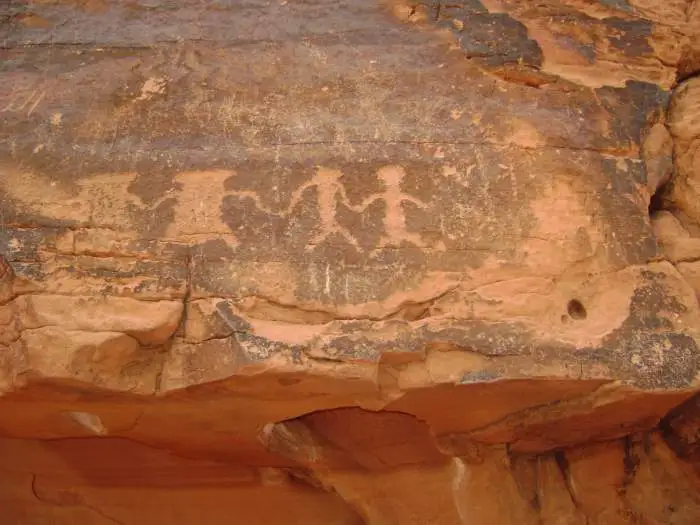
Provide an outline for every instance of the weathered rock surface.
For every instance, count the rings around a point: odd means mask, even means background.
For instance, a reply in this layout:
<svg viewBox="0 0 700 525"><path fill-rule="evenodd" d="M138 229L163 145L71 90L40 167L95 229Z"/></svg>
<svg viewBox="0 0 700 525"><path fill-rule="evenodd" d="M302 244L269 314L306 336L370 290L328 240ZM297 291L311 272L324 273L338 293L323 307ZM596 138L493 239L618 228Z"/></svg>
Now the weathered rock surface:
<svg viewBox="0 0 700 525"><path fill-rule="evenodd" d="M3 525L200 523L409 524L700 524L700 116L700 2L687 0L403 1L262 1L30 0L0 4L0 504Z"/></svg>

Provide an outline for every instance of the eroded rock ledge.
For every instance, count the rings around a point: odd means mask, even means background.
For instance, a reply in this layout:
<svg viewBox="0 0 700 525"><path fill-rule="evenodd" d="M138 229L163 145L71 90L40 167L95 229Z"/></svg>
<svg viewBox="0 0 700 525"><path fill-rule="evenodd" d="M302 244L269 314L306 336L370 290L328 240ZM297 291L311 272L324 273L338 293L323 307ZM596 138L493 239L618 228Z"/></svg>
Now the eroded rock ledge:
<svg viewBox="0 0 700 525"><path fill-rule="evenodd" d="M695 524L700 522L700 155L700 5L697 1L608 1L331 2L55 1L9 3L0 7L0 500L3 524L298 523L308 524Z"/></svg>

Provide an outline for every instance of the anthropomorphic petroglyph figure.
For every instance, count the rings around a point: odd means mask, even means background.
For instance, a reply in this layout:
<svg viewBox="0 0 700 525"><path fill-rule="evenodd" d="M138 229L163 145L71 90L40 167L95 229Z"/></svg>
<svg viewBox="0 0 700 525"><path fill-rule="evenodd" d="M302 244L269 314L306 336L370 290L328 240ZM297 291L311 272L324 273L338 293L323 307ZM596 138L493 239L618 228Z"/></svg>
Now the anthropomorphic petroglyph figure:
<svg viewBox="0 0 700 525"><path fill-rule="evenodd" d="M312 188L316 188L320 224L319 225L319 232L310 243L310 247L316 245L334 233L338 233L350 242L353 246L357 247L358 243L348 230L338 223L336 217L338 196L343 204L352 209L348 202L344 187L339 181L342 176L341 171L318 168L312 179L305 183L293 192L288 210L291 212L301 198L305 190Z"/></svg>
<svg viewBox="0 0 700 525"><path fill-rule="evenodd" d="M418 234L408 232L406 226L406 218L403 206L403 202L409 202L423 209L429 207L425 203L401 191L401 183L406 174L404 168L400 166L385 166L377 172L378 178L383 182L385 189L383 193L371 196L362 203L360 210L353 208L357 211L363 210L373 202L377 200L383 200L386 205L386 213L384 221L385 235L381 240L379 247L396 246L405 240L421 247L425 244Z"/></svg>
<svg viewBox="0 0 700 525"><path fill-rule="evenodd" d="M428 208L427 204L403 192L400 186L406 174L404 167L391 165L381 168L376 174L385 187L383 192L371 196L359 205L354 206L350 203L341 180L342 171L318 167L313 177L299 187L292 193L289 204L285 211L274 211L264 206L259 195L249 190L224 192L224 196L234 195L238 197L251 199L259 210L272 215L289 217L308 189L315 189L319 216L318 232L310 242L308 248L311 249L333 234L339 234L355 247L359 248L358 242L349 230L339 223L337 219L338 205L340 204L357 213L363 213L374 201L384 201L386 208L384 223L385 234L380 241L379 247L397 246L404 242L409 242L421 247L425 245L419 235L408 231L406 225L406 216L403 203L409 202L422 209Z"/></svg>

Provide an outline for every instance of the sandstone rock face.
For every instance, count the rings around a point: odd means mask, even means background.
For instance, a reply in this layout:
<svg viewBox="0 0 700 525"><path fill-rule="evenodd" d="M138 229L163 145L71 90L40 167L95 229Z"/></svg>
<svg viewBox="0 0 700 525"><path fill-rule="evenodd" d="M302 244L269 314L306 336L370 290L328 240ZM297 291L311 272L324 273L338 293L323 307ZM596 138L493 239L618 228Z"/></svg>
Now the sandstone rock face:
<svg viewBox="0 0 700 525"><path fill-rule="evenodd" d="M264 1L30 0L0 4L0 520L4 525L210 523L379 525L700 524L700 168L700 2L689 0L395 1Z"/></svg>

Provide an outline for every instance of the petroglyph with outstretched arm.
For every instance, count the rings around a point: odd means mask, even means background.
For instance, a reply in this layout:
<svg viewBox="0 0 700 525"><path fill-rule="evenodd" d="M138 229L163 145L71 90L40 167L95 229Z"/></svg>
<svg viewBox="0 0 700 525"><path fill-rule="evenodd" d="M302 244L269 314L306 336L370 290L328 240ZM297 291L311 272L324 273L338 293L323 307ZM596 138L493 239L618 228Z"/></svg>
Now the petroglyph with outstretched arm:
<svg viewBox="0 0 700 525"><path fill-rule="evenodd" d="M316 189L320 222L318 234L311 241L309 248L318 244L336 232L347 239L350 244L359 248L357 241L348 230L338 223L336 217L338 198L344 204L350 208L345 190L340 180L343 172L322 168L318 168L313 178L295 190L292 196L287 214L291 212L300 200L304 192L311 187Z"/></svg>
<svg viewBox="0 0 700 525"><path fill-rule="evenodd" d="M384 186L384 191L366 198L360 205L351 205L341 180L343 175L342 171L318 167L312 178L300 186L292 193L289 204L284 211L274 211L263 204L260 196L251 190L229 191L224 195L251 199L257 208L266 213L280 217L290 217L308 189L315 189L319 219L318 232L309 244L308 249L312 249L333 234L339 234L355 247L360 248L359 244L350 231L339 223L337 219L338 206L342 205L357 213L365 212L370 205L376 201L383 201L386 207L383 222L385 232L378 247L397 246L404 242L408 242L420 247L425 246L419 234L409 232L406 225L406 215L403 204L407 202L425 210L428 205L402 191L401 185L406 173L404 167L391 165L378 169L377 176Z"/></svg>
<svg viewBox="0 0 700 525"><path fill-rule="evenodd" d="M384 183L385 191L381 194L372 196L365 200L360 207L361 211L365 209L376 200L383 200L386 205L386 212L384 220L385 235L380 242L379 247L400 245L404 240L421 247L425 245L419 235L407 231L405 212L403 208L403 202L409 202L423 209L428 208L427 204L401 191L401 183L406 174L404 168L400 166L387 166L380 169L377 174L378 178Z"/></svg>

